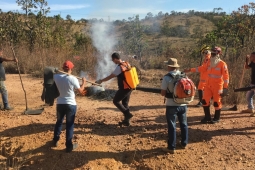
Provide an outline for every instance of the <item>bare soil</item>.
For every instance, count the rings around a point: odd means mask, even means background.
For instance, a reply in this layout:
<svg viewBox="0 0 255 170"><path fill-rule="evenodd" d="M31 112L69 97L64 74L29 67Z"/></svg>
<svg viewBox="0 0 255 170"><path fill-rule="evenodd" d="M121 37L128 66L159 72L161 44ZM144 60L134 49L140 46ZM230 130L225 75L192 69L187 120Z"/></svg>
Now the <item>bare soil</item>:
<svg viewBox="0 0 255 170"><path fill-rule="evenodd" d="M241 169L250 170L255 169L255 131L254 126L255 118L240 112L245 106L238 105L238 111L222 111L221 122L217 124L200 124L200 120L203 116L203 112L202 108L188 107L189 143L185 150L178 148L175 154L167 154L161 150L166 147L167 133L167 126L165 118L165 108L163 103L163 99L159 94L147 93L139 91L134 91L131 96L130 104L130 108L134 116L130 127L119 127L118 123L123 118L122 115L109 100L97 100L86 97L77 96L77 100L78 108L75 123L74 142L78 143L79 147L71 153L65 153L65 125L64 125L58 148L52 148L51 143L53 136L53 130L56 119L55 105L52 107L46 107L44 111L41 115L25 115L22 113L26 110L24 96L18 75L7 75L6 85L9 93L9 100L14 110L0 112L0 169L26 169L59 170L82 169L86 170L123 169L201 169L220 170L218 169L231 170ZM42 87L42 79L32 77L28 75L22 75L23 82L25 87L28 99L28 109L35 109L44 104L40 98ZM180 141L180 131L178 123L177 126L177 141ZM114 81L111 87L117 88Z"/></svg>

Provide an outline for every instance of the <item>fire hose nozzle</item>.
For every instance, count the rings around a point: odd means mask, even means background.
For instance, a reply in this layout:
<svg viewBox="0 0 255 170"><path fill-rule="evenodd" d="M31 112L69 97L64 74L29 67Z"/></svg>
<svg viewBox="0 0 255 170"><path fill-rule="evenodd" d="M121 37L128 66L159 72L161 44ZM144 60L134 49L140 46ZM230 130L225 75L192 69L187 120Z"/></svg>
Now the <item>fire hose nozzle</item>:
<svg viewBox="0 0 255 170"><path fill-rule="evenodd" d="M72 75L68 73L67 72L61 71L56 68L55 69L55 73L59 72L60 73L68 75ZM90 83L90 84L102 87L102 85L97 83L92 82L88 80L85 81L89 83ZM82 80L82 78L77 76L75 76L73 75L75 77L80 80Z"/></svg>

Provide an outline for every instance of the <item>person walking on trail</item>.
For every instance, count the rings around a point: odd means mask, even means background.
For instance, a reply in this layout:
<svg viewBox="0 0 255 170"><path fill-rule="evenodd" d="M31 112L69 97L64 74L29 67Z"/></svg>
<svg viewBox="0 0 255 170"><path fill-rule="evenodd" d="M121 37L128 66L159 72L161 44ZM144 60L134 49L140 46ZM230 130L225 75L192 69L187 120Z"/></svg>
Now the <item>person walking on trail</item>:
<svg viewBox="0 0 255 170"><path fill-rule="evenodd" d="M129 108L129 104L130 96L132 92L132 90L126 82L125 80L124 71L130 67L129 63L126 62L121 60L119 53L115 52L111 55L113 63L117 64L117 66L113 72L108 76L102 79L97 80L95 83L101 84L101 83L109 80L115 77L117 77L118 87L119 88L115 95L113 99L113 103L124 115L124 120L121 122L119 122L120 127L121 125L128 126L130 125L130 120L133 116L130 112Z"/></svg>
<svg viewBox="0 0 255 170"><path fill-rule="evenodd" d="M185 148L188 142L188 134L187 115L186 117L187 109L187 105L185 104L179 104L174 101L173 98L166 98L166 113L165 111L167 121L168 129L168 137L167 148L163 148L163 151L168 152L172 154L174 154L176 147L176 118L177 116L179 121L181 132L181 140L180 144L181 148ZM174 85L173 78L169 76L165 75L163 78L161 86L161 94L162 96L166 96L168 89L172 94L174 90ZM167 66L168 74L175 76L181 73L178 69L180 67L177 62L177 59L173 58L168 59L170 60L164 62L168 65Z"/></svg>
<svg viewBox="0 0 255 170"><path fill-rule="evenodd" d="M200 72L200 78L198 86L198 90L199 100L198 104L195 106L199 107L203 105L202 104L203 92L206 84L207 78L208 77L207 72L201 71L203 72ZM207 47L202 48L201 52L204 57L204 59L202 65L206 65L209 61L211 56L211 52L209 51L209 47L205 46ZM196 68L191 68L190 71L193 72L199 72L199 70Z"/></svg>
<svg viewBox="0 0 255 170"><path fill-rule="evenodd" d="M250 69L251 67L251 86L255 86L255 52L252 52L250 56L248 55L246 56L245 67L246 69ZM248 103L247 109L243 110L242 109L242 113L251 113L250 116L255 116L253 101L253 97L255 93L254 90L255 89L251 89L253 90L247 91L246 95L246 99Z"/></svg>
<svg viewBox="0 0 255 170"><path fill-rule="evenodd" d="M4 82L6 79L4 66L3 68L3 62L8 62L12 61L14 62L18 62L18 60L16 58L12 59L4 58L3 55L3 50L4 49L0 48L0 90L2 97L3 107L4 105L3 110L11 110L14 108L9 105L8 97L8 93L6 89L6 87Z"/></svg>
<svg viewBox="0 0 255 170"><path fill-rule="evenodd" d="M209 123L215 124L213 123L218 123L220 119L221 110L222 106L222 97L226 96L228 93L229 75L227 65L225 62L220 59L220 55L222 51L220 47L215 47L211 49L211 55L210 62L197 68L200 72L204 72L207 71L208 77L204 91L202 102L205 116L200 122L204 124ZM210 101L212 97L213 99L213 105L215 109L214 119L211 119L210 108ZM185 72L189 72L192 70L188 69L187 69L183 71Z"/></svg>
<svg viewBox="0 0 255 170"><path fill-rule="evenodd" d="M78 90L79 94L83 94L84 88L85 88L86 80L85 78L82 78L82 85L80 86L78 79L70 74L71 74L74 67L73 63L70 61L66 61L63 65L63 71L69 74L54 74L54 80L56 84L58 90L60 94L58 98L57 99L57 119L54 130L53 146L56 147L60 138L63 120L66 115L66 118L66 152L70 152L78 147L77 143L73 144L72 139L73 137L74 123L77 107L74 90Z"/></svg>

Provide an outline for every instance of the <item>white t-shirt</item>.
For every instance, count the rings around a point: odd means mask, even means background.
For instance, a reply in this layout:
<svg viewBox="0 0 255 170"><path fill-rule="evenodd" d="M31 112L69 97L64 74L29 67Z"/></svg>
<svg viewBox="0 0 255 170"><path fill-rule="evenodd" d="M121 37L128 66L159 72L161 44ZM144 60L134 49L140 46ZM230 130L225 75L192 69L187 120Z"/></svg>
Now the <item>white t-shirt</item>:
<svg viewBox="0 0 255 170"><path fill-rule="evenodd" d="M60 94L58 98L57 99L57 104L65 104L76 105L74 89L79 89L80 87L80 86L79 82L77 78L71 75L61 74L55 74L54 76L54 80L58 89Z"/></svg>
<svg viewBox="0 0 255 170"><path fill-rule="evenodd" d="M111 73L114 74L116 76L117 76L122 73L120 65L117 65L117 66L113 72ZM121 61L124 62L126 61Z"/></svg>
<svg viewBox="0 0 255 170"><path fill-rule="evenodd" d="M171 82L173 80L172 77L168 76L164 76L162 81L161 88L163 90L167 90L168 92L167 87L171 93L172 91L173 93L173 89L170 88L174 88L169 86L169 82ZM174 101L173 98L166 98L166 106L184 106L187 104L179 104ZM168 73L175 74L180 73L180 71L171 71Z"/></svg>

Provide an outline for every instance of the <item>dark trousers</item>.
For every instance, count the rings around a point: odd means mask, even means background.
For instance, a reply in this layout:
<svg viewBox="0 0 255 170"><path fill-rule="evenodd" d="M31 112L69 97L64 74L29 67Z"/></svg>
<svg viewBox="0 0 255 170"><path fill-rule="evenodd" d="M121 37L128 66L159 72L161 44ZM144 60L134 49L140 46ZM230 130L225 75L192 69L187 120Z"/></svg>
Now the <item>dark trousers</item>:
<svg viewBox="0 0 255 170"><path fill-rule="evenodd" d="M130 89L119 89L116 93L113 100L114 105L125 115L125 114L129 114L129 104L128 106L130 98L130 97L132 90ZM122 103L119 102L121 101Z"/></svg>
<svg viewBox="0 0 255 170"><path fill-rule="evenodd" d="M166 106L166 116L168 127L168 149L174 150L176 147L176 118L177 116L180 124L181 134L181 144L184 146L186 146L188 142L188 129L186 111L187 113L187 106Z"/></svg>
<svg viewBox="0 0 255 170"><path fill-rule="evenodd" d="M73 146L72 141L73 136L74 124L75 116L77 107L76 105L62 104L57 104L57 120L55 126L54 133L54 137L53 139L54 141L58 141L60 138L60 136L62 128L62 124L65 116L66 116L66 148L69 148Z"/></svg>

